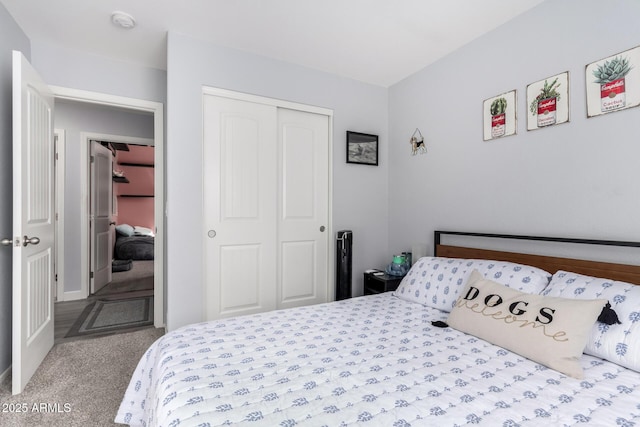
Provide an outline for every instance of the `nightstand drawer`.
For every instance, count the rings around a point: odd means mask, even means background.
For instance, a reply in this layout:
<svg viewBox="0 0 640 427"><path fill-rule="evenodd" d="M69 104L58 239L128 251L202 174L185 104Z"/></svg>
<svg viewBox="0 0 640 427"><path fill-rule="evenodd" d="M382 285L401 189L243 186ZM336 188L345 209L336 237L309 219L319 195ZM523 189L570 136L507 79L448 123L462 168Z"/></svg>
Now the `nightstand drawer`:
<svg viewBox="0 0 640 427"><path fill-rule="evenodd" d="M404 276L391 276L386 274L380 275L375 275L372 273L364 273L364 295L369 295L381 293L395 290L399 285L403 277Z"/></svg>

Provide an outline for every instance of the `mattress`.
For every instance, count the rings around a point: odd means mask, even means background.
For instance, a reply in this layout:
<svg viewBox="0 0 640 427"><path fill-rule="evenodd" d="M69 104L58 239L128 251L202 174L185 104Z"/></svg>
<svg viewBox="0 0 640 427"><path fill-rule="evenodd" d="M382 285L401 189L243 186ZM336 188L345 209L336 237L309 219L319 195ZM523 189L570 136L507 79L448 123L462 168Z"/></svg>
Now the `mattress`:
<svg viewBox="0 0 640 427"><path fill-rule="evenodd" d="M308 426L455 426L470 425L495 426L571 426L585 423L596 426L640 426L640 373L591 356L583 355L584 380L574 379L477 338L452 329L434 327L431 321L446 320L448 313L397 298L391 292L336 302L191 325L165 335L152 345L139 362L116 417L116 422L137 426L216 426L221 425Z"/></svg>

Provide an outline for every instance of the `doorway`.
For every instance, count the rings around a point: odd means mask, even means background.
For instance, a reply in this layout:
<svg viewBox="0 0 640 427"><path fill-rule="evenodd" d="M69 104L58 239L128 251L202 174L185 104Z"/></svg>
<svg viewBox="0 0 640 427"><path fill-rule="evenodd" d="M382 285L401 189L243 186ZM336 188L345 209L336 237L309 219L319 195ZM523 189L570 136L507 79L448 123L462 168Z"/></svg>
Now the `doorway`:
<svg viewBox="0 0 640 427"><path fill-rule="evenodd" d="M83 293L84 298L77 300L64 300L64 288L59 292L62 296L55 305L55 325L54 344L70 340L129 331L151 326L153 318L155 238L154 189L154 152L153 139L149 139L97 133L80 132L80 145L87 147L88 183L82 187L88 189L89 204L83 209L89 229L78 230L79 221L71 220L67 230L80 231L81 240L88 240L89 255L84 257L73 244L65 248L67 262L72 264L78 260L88 263L89 278L80 277ZM70 114L59 103L56 111L60 113L59 126L91 127L96 125L85 116L78 124L64 119ZM78 268L68 268L72 271L71 278L78 282ZM77 136L78 132L74 127L68 134ZM125 120L117 120L126 130ZM70 145L79 143L71 138ZM110 115L99 115L102 120ZM70 172L72 181L76 176Z"/></svg>
<svg viewBox="0 0 640 427"><path fill-rule="evenodd" d="M153 250L155 254L151 269L153 301L153 323L155 327L164 327L164 213L163 106L159 103L59 87L52 87L57 104L70 102L85 106L87 110L96 107L127 114L148 116L151 124L152 138L145 138L141 136L125 137L95 133L83 132L80 139L88 142L81 144L77 154L81 178L77 184L81 187L79 204L88 209L81 209L81 214L75 231L70 230L68 209L60 213L60 217L67 218L67 227L63 230L67 248L74 232L79 249L79 258L68 256L61 247L57 252L63 254L59 264L64 267L58 270L57 301L77 302L76 307L85 303L91 289L90 284L91 272L89 258L91 252L89 234L90 215L88 210L90 193L89 182L90 167L89 162L89 140L106 140L114 144L133 144L153 147L153 168L146 173L151 175L154 189L154 196L150 204L154 219L153 230L154 237ZM67 148L63 151L68 158L74 151ZM70 286L74 281L78 282L80 276L79 285ZM75 274L69 266L79 269ZM69 132L65 132L65 136L69 139Z"/></svg>
<svg viewBox="0 0 640 427"><path fill-rule="evenodd" d="M110 235L105 239L99 239L99 222L95 213L90 213L90 228L89 233L92 268L90 294L96 296L119 296L124 299L129 297L152 296L154 287L155 229L154 201L155 197L154 180L154 146L150 144L135 144L141 140L123 138L120 142L113 142L113 137L100 140L90 139L92 147L101 146L106 148L113 164L106 177L97 177L97 173L91 173L91 179L99 181L91 184L91 200L99 201L102 197L104 205L109 205L108 226L104 227ZM108 240L108 256L100 257L102 240ZM106 265L109 273L108 278L97 273L101 265ZM90 161L91 169L96 169L97 160ZM99 187L110 186L109 191L100 191ZM92 207L100 203L91 203Z"/></svg>

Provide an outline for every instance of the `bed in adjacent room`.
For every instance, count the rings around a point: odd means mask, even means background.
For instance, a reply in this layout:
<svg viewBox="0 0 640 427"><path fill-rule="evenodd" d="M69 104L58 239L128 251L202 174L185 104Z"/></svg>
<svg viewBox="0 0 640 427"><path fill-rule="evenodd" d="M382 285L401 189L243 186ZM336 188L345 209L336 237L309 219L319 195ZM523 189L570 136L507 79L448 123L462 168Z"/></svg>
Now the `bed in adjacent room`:
<svg viewBox="0 0 640 427"><path fill-rule="evenodd" d="M161 337L142 357L121 404L116 422L139 426L293 425L456 426L476 424L490 426L567 426L576 424L631 426L640 425L640 285L640 266L449 246L437 244L435 256L418 259L395 292L190 325ZM638 243L589 241L600 246L613 244L640 247Z"/></svg>
<svg viewBox="0 0 640 427"><path fill-rule="evenodd" d="M116 228L116 239L114 247L114 258L117 260L154 260L154 234L152 230L148 228L140 226L133 226L126 224L119 224Z"/></svg>

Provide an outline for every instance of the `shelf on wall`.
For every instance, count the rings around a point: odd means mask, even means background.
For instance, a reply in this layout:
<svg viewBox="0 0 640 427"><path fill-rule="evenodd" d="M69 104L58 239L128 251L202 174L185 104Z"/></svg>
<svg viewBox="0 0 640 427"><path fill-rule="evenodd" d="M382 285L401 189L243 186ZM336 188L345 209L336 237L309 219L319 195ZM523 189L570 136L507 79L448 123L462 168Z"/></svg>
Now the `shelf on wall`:
<svg viewBox="0 0 640 427"><path fill-rule="evenodd" d="M124 162L120 162L122 163L117 163L121 166L140 167L147 167L154 168L154 164L146 164L136 163Z"/></svg>

